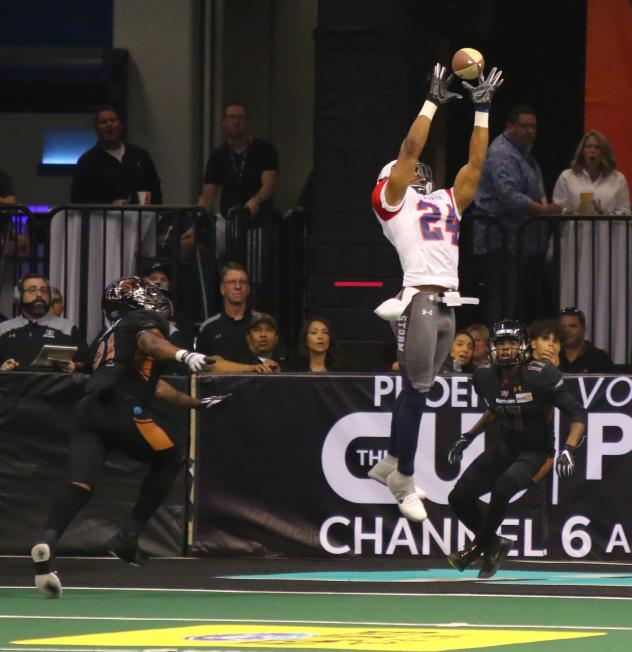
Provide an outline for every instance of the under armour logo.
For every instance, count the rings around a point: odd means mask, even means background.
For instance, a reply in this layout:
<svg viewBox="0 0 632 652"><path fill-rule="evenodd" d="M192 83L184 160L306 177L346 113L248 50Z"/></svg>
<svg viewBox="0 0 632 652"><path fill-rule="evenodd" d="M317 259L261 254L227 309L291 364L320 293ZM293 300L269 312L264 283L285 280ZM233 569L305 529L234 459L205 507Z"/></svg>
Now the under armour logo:
<svg viewBox="0 0 632 652"><path fill-rule="evenodd" d="M422 309L421 312L422 315L433 315L432 310L430 310Z"/></svg>

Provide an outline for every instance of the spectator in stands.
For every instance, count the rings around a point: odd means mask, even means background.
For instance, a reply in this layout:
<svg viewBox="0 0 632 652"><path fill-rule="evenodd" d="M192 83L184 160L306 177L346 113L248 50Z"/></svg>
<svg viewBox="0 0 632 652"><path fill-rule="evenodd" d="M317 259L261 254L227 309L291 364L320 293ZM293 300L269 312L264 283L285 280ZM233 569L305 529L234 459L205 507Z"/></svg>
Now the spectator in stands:
<svg viewBox="0 0 632 652"><path fill-rule="evenodd" d="M442 374L447 373L471 373L473 370L472 360L475 343L472 335L465 330L458 330L455 334L449 353L439 372Z"/></svg>
<svg viewBox="0 0 632 652"><path fill-rule="evenodd" d="M281 365L279 360L273 356L279 340L279 333L276 321L271 315L264 313L257 313L251 319L248 332L246 338L248 349L246 353L242 355L238 362L247 365L255 365L262 364L269 371L274 372L281 371Z"/></svg>
<svg viewBox="0 0 632 652"><path fill-rule="evenodd" d="M223 299L223 309L201 324L196 346L196 350L210 356L217 355L229 360L240 360L248 355L249 350L247 344L246 337L249 332L252 318L260 313L251 309L248 304L248 300L250 293L250 282L248 274L244 266L236 262L229 262L221 270L220 292ZM287 359L287 348L280 339L278 350L274 356L282 359Z"/></svg>
<svg viewBox="0 0 632 652"><path fill-rule="evenodd" d="M139 201L138 192L149 192L149 204L162 204L161 182L154 164L148 152L142 148L125 141L123 135L123 125L117 111L111 105L98 110L95 116L95 124L98 141L93 147L81 155L75 167L71 188L71 202L78 204L112 204L116 205L146 203Z"/></svg>
<svg viewBox="0 0 632 652"><path fill-rule="evenodd" d="M12 180L9 174L3 170L0 170L0 204L16 204L17 201Z"/></svg>
<svg viewBox="0 0 632 652"><path fill-rule="evenodd" d="M63 298L59 289L55 287L51 286L50 289L50 299L49 314L56 317L63 317L64 309L64 303Z"/></svg>
<svg viewBox="0 0 632 652"><path fill-rule="evenodd" d="M480 220L474 224L474 253L485 256L486 312L486 323L494 323L505 315L515 316L517 299L516 290L518 274L518 245L517 238L519 228L528 218L562 213L562 206L547 203L541 170L531 152L536 135L537 121L535 110L522 104L510 110L504 132L495 138L490 145L472 211L473 216L490 216L497 220L508 236L508 246L502 254L500 250L503 244L499 227L489 227ZM525 285L530 294L523 297L527 313L542 296L544 279L537 277L543 268L542 258L546 250L548 233L543 225L531 226L522 242L523 265L529 270L530 283ZM501 298L506 287L504 311Z"/></svg>
<svg viewBox="0 0 632 652"><path fill-rule="evenodd" d="M561 329L557 320L553 319L544 319L533 322L529 328L530 344L532 358L536 360L547 360L557 367L560 367L561 336Z"/></svg>
<svg viewBox="0 0 632 652"><path fill-rule="evenodd" d="M278 158L275 146L269 142L250 136L248 130L248 109L242 102L231 102L225 106L223 114L223 127L227 141L211 153L206 166L202 194L199 199L199 205L212 211L221 190L220 211L226 218L230 209L236 206L241 206L248 210L251 217L255 217L259 213L265 213L271 211L278 167Z"/></svg>
<svg viewBox="0 0 632 652"><path fill-rule="evenodd" d="M628 186L625 176L615 169L616 161L610 146L604 135L595 130L590 130L583 136L578 145L569 169L564 170L558 178L554 188L553 197L555 203L561 206L568 212L574 213L585 212L580 206L582 193L589 193L592 198L592 209L588 212L600 214L630 214L630 198Z"/></svg>
<svg viewBox="0 0 632 652"><path fill-rule="evenodd" d="M170 329L170 338L171 343L181 348L185 348L189 349L193 347L193 343L195 331L195 325L191 319L183 313L175 311L173 296L171 290L170 271L168 267L160 263L153 263L145 272L143 277L146 282L159 286L165 293L170 302L171 306L170 315L167 317ZM176 368L183 369L182 364Z"/></svg>
<svg viewBox="0 0 632 652"><path fill-rule="evenodd" d="M346 370L347 366L346 362L334 335L330 324L325 318L315 317L304 323L298 338L295 362L293 366L295 371L316 373Z"/></svg>
<svg viewBox="0 0 632 652"><path fill-rule="evenodd" d="M586 319L583 311L575 307L566 307L559 314L558 319L561 330L561 339L562 347L560 355L560 370L565 373L612 373L614 369L613 362L607 352L594 346L591 342L586 339Z"/></svg>
<svg viewBox="0 0 632 652"><path fill-rule="evenodd" d="M36 273L30 273L18 281L15 291L20 313L17 317L0 323L0 371L9 371L19 369L27 371L35 369L31 365L45 344L77 346L78 350L73 362L55 362L54 367L47 369L72 373L84 367L87 361L87 346L80 336L76 327L69 320L49 314L51 298L50 286L47 279Z"/></svg>
<svg viewBox="0 0 632 652"><path fill-rule="evenodd" d="M474 341L474 349L471 362L474 367L476 367L484 363L488 362L489 358L488 342L490 332L488 327L483 324L472 324L465 329L471 336Z"/></svg>

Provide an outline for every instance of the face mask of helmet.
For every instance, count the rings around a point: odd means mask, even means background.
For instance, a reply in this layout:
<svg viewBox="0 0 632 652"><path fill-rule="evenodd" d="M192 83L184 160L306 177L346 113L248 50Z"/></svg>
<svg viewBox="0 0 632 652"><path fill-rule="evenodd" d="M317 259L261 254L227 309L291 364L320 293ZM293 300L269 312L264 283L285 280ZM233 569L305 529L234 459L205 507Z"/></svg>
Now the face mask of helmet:
<svg viewBox="0 0 632 652"><path fill-rule="evenodd" d="M519 322L511 320L505 320L494 324L489 340L489 353L492 364L496 366L510 366L525 362L529 357L528 334L525 327ZM511 341L517 351L510 356L500 355L498 349L500 342Z"/></svg>
<svg viewBox="0 0 632 652"><path fill-rule="evenodd" d="M416 177L411 186L414 190L420 194L425 195L432 193L433 189L433 182L432 169L428 164L421 162L417 162L416 167Z"/></svg>
<svg viewBox="0 0 632 652"><path fill-rule="evenodd" d="M157 284L153 285L148 285L145 292L145 302L143 308L147 310L152 310L167 318L171 317L173 310L172 302L161 285Z"/></svg>

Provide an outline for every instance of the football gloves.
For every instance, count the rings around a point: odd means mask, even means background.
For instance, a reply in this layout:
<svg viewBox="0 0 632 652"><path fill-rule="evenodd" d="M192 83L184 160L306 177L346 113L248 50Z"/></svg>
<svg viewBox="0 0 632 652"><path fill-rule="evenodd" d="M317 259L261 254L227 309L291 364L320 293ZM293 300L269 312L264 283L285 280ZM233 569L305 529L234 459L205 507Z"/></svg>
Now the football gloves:
<svg viewBox="0 0 632 652"><path fill-rule="evenodd" d="M450 91L448 87L455 76L451 74L445 79L446 68L439 63L434 66L432 76L430 82L430 87L426 99L431 102L437 105L444 104L454 99L461 99L462 95Z"/></svg>
<svg viewBox="0 0 632 652"><path fill-rule="evenodd" d="M502 74L502 70L499 70L495 67L491 69L487 79L481 71L478 81L480 81L476 87L464 80L461 85L469 92L473 103L477 109L481 108L483 109L490 106L494 93L503 83Z"/></svg>
<svg viewBox="0 0 632 652"><path fill-rule="evenodd" d="M574 451L576 447L566 444L565 443L560 451L556 460L555 467L558 477L563 478L569 478L574 475L575 467Z"/></svg>
<svg viewBox="0 0 632 652"><path fill-rule="evenodd" d="M216 395L210 396L200 399L197 409L208 409L230 398L233 395L229 393L224 395Z"/></svg>
<svg viewBox="0 0 632 652"><path fill-rule="evenodd" d="M456 465L461 461L464 450L470 445L473 440L473 436L468 433L464 433L454 442L449 451L448 456L448 460L451 465Z"/></svg>

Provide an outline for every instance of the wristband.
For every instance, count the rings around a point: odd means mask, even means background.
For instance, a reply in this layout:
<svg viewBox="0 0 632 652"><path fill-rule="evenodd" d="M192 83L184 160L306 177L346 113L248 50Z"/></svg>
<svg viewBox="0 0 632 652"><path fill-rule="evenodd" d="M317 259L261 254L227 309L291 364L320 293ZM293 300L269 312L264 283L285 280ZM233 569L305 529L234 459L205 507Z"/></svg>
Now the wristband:
<svg viewBox="0 0 632 652"><path fill-rule="evenodd" d="M184 356L189 352L185 349L179 349L175 354L175 360L182 363Z"/></svg>
<svg viewBox="0 0 632 652"><path fill-rule="evenodd" d="M431 122L437 109L437 105L432 101L426 100L423 105L421 110L418 115L420 116L424 116L429 119Z"/></svg>
<svg viewBox="0 0 632 652"><path fill-rule="evenodd" d="M474 127L480 127L488 129L489 115L489 111L483 111L479 109L475 110L474 122Z"/></svg>

